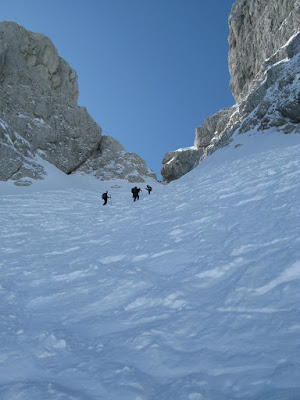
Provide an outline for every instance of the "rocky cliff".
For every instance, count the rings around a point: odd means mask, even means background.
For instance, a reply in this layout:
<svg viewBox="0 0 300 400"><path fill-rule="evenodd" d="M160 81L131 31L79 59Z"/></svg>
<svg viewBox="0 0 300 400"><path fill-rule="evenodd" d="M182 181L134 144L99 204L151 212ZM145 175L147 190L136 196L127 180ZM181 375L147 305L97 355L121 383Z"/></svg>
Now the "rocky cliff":
<svg viewBox="0 0 300 400"><path fill-rule="evenodd" d="M229 16L229 45L228 64L231 77L230 86L233 95L238 103L241 101L259 85L265 78L265 73L268 68L275 63L286 57L285 53L281 51L282 48L295 33L299 30L300 4L298 0L238 0L233 4L231 12Z"/></svg>
<svg viewBox="0 0 300 400"><path fill-rule="evenodd" d="M237 103L233 107L219 111L206 119L201 127L196 128L194 147L187 149L182 149L167 153L163 159L162 175L165 183L178 178L195 167L208 155L220 147L229 143L234 132L244 133L254 128L261 130L274 128L285 133L300 132L299 124L300 120L300 11L300 0L238 0L233 4L229 19L229 52L228 59L231 78L230 87Z"/></svg>
<svg viewBox="0 0 300 400"><path fill-rule="evenodd" d="M30 179L43 179L45 175L41 160L45 159L67 174L80 170L81 173L92 173L100 179L111 179L115 177L140 182L147 177L155 178L155 174L147 168L145 162L136 155L129 153L114 139L100 136L102 131L84 107L78 107L78 87L77 74L59 55L51 40L44 35L31 32L13 22L0 22L0 160L1 164L0 180L14 180L16 184L30 184ZM105 168L109 159L110 167Z"/></svg>

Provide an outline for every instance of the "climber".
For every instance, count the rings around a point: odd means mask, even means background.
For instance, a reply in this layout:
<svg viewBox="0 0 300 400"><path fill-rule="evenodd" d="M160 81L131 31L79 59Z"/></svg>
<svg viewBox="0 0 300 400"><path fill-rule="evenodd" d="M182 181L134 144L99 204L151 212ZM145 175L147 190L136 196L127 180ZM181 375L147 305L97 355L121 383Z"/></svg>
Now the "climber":
<svg viewBox="0 0 300 400"><path fill-rule="evenodd" d="M104 201L103 205L106 205L109 197L108 195L108 191L106 191L106 192L102 194L102 198Z"/></svg>
<svg viewBox="0 0 300 400"><path fill-rule="evenodd" d="M135 185L135 187L131 189L131 193L132 191L134 201L137 201L135 200L139 199L139 193L141 190L139 187L138 189Z"/></svg>
<svg viewBox="0 0 300 400"><path fill-rule="evenodd" d="M152 187L149 185L147 185L146 190L147 190L149 195L150 195L151 190L152 192Z"/></svg>

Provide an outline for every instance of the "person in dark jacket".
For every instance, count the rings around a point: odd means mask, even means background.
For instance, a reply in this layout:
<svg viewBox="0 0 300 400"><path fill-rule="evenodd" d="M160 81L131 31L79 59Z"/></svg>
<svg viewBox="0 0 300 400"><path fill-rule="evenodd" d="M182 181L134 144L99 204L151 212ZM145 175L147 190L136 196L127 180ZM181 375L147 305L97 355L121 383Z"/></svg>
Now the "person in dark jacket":
<svg viewBox="0 0 300 400"><path fill-rule="evenodd" d="M142 190L139 188L135 187L131 189L131 193L132 191L134 201L138 200L139 198L139 192Z"/></svg>
<svg viewBox="0 0 300 400"><path fill-rule="evenodd" d="M106 205L108 200L108 191L106 191L106 192L102 194L102 198L104 201L103 205Z"/></svg>

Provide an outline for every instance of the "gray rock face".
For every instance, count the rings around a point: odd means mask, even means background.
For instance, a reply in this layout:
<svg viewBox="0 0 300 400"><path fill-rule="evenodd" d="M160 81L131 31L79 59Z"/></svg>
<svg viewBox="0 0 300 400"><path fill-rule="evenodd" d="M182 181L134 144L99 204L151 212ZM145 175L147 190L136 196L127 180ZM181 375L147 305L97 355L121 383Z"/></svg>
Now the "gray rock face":
<svg viewBox="0 0 300 400"><path fill-rule="evenodd" d="M242 117L252 121L252 125L256 126L260 130L267 129L273 126L279 127L284 127L287 123L296 125L294 127L295 130L299 129L300 115L300 84L299 80L300 64L300 31L290 42L285 48L286 58L284 62L278 63L269 68L265 75L265 79L263 83L246 98L246 100L240 103L240 112ZM241 130L244 131L243 126L245 122L243 120ZM251 119L247 116L252 112Z"/></svg>
<svg viewBox="0 0 300 400"><path fill-rule="evenodd" d="M227 126L233 111L230 107L229 109L224 109L209 117L205 120L203 125L197 128L196 127L194 146L197 148L204 148L210 145L211 141L215 136L220 134L224 131Z"/></svg>
<svg viewBox="0 0 300 400"><path fill-rule="evenodd" d="M187 148L167 153L162 160L163 166L161 170L161 175L163 176L164 182L168 183L179 178L187 173L197 166L201 160L204 154L204 150L200 149Z"/></svg>
<svg viewBox="0 0 300 400"><path fill-rule="evenodd" d="M77 105L78 90L77 77L76 73L63 59L58 56L57 51L49 39L43 35L30 32L15 23L3 21L0 25L0 105L0 118L2 122L0 126L1 180L18 179L23 175L39 178L42 169L34 159L35 154L39 154L45 159L63 171L69 173L79 166L98 146L101 140L101 129L92 119L85 109ZM7 169L4 160L9 160Z"/></svg>
<svg viewBox="0 0 300 400"><path fill-rule="evenodd" d="M230 86L233 95L238 103L241 101L251 92L255 89L264 78L264 74L269 65L282 60L285 56L280 50L297 30L299 30L300 24L300 0L237 0L233 5L229 18L229 27L230 31L229 40L229 44L230 48L228 57L229 63L229 69L231 77Z"/></svg>
<svg viewBox="0 0 300 400"><path fill-rule="evenodd" d="M53 164L65 173L69 174L75 171L91 157L95 158L94 153L101 154L105 153L103 149L107 141L102 139L101 134L102 130L95 122L84 107L79 107L77 103L78 93L77 73L59 55L49 38L41 34L33 33L13 22L1 22L0 27L0 157L1 163L0 180L6 180L11 179L17 181L25 177L36 179L44 179L44 173L38 156ZM112 160L114 152L110 146L109 150ZM101 170L96 174L101 179ZM101 168L101 163L93 166ZM115 151L118 158L120 151ZM145 163L141 160L143 167ZM121 176L118 170L117 175Z"/></svg>
<svg viewBox="0 0 300 400"><path fill-rule="evenodd" d="M76 102L78 97L78 91L77 74L58 54L56 49L50 40L46 36L28 31L24 28L13 22L0 22L0 54L1 82L4 86L11 85L18 83L29 86L36 84L48 94L46 88L50 89L54 89L56 94L62 94L63 96Z"/></svg>
<svg viewBox="0 0 300 400"><path fill-rule="evenodd" d="M286 133L300 132L300 84L299 80L300 72L300 0L283 0L279 2L275 0L238 0L234 3L229 19L230 34L229 39L230 48L229 53L229 68L231 72L231 89L238 103L230 108L222 110L207 118L202 126L196 129L194 145L194 151L202 151L203 155L199 158L199 162L217 149L228 145L234 132L244 133L252 129L263 130L275 127L279 131ZM198 158L190 151L182 158L171 152L164 157L162 171L163 180L167 182L180 177L198 164L193 162ZM173 154L171 158L165 157L169 154Z"/></svg>

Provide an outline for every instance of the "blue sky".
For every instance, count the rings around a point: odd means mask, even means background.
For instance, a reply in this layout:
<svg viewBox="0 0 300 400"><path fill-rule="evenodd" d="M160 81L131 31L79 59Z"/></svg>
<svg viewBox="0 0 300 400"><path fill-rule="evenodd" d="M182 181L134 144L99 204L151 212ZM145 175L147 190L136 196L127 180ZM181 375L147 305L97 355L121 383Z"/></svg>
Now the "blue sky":
<svg viewBox="0 0 300 400"><path fill-rule="evenodd" d="M79 83L79 105L85 106L95 121L101 126L104 134L114 136L128 151L138 153L159 177L162 158L166 152L193 145L195 128L203 123L204 119L221 109L233 105L234 101L229 88L228 56L228 16L234 0L88 0L55 0L48 2L37 0L11 0L1 2L1 20L14 21L32 31L42 33L50 38L58 50L59 54L77 71Z"/></svg>

